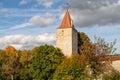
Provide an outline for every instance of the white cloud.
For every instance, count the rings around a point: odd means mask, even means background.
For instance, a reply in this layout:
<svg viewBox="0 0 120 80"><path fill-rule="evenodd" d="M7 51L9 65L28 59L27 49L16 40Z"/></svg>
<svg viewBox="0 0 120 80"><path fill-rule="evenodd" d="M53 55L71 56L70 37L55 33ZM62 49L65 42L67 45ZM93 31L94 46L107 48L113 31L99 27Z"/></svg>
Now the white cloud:
<svg viewBox="0 0 120 80"><path fill-rule="evenodd" d="M44 7L48 8L52 7L53 3L54 5L55 3L61 1L59 0L37 0L39 4L39 5L43 5Z"/></svg>
<svg viewBox="0 0 120 80"><path fill-rule="evenodd" d="M119 0L117 4L120 5L120 0Z"/></svg>
<svg viewBox="0 0 120 80"><path fill-rule="evenodd" d="M8 9L6 8L0 8L0 12L6 13L7 11L8 13Z"/></svg>
<svg viewBox="0 0 120 80"><path fill-rule="evenodd" d="M37 15L32 17L29 21L29 22L39 26L42 27L49 26L47 25L55 24L57 20L55 16L55 15L48 13L46 13L45 16L41 16Z"/></svg>
<svg viewBox="0 0 120 80"><path fill-rule="evenodd" d="M53 4L53 2L46 2L42 4L47 8L50 8Z"/></svg>
<svg viewBox="0 0 120 80"><path fill-rule="evenodd" d="M19 49L17 50L22 49L23 45L19 44L8 44L11 46L15 47L15 49Z"/></svg>
<svg viewBox="0 0 120 80"><path fill-rule="evenodd" d="M55 34L52 34L46 33L42 35L40 35L37 37L36 38L37 42L49 43L50 42L55 41Z"/></svg>
<svg viewBox="0 0 120 80"><path fill-rule="evenodd" d="M10 30L17 29L28 27L32 25L31 23L22 23L24 24L17 25L13 27L9 28L12 29Z"/></svg>
<svg viewBox="0 0 120 80"><path fill-rule="evenodd" d="M27 35L13 35L5 36L0 38L0 49L4 49L6 46L11 45L15 47L17 49L30 49L36 46L39 46L43 44L54 44L55 40L55 34L45 33L37 36Z"/></svg>
<svg viewBox="0 0 120 80"><path fill-rule="evenodd" d="M73 20L76 26L82 27L86 27L97 26L95 25L99 26L114 25L120 24L120 14L119 16L120 10L120 5L115 5L119 3L120 2L116 3L115 0L79 0L81 1L75 0L70 0L71 3L70 8L70 12L73 18Z"/></svg>
<svg viewBox="0 0 120 80"><path fill-rule="evenodd" d="M9 10L6 8L0 8L0 13L2 13L6 18L9 14Z"/></svg>
<svg viewBox="0 0 120 80"><path fill-rule="evenodd" d="M28 0L21 0L20 3L22 5L29 3L26 1Z"/></svg>
<svg viewBox="0 0 120 80"><path fill-rule="evenodd" d="M117 0L116 1L114 0L78 0L80 1L76 0L69 0L69 1L72 5L71 4L72 9L74 6L74 8L83 9L97 9L101 7L107 7L107 6L115 4Z"/></svg>

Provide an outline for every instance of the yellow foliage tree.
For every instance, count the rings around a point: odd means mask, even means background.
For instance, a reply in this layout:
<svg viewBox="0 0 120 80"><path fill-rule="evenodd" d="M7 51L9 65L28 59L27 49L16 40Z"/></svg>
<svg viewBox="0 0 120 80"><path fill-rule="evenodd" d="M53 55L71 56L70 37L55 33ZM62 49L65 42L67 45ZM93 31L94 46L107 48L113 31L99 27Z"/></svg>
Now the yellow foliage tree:
<svg viewBox="0 0 120 80"><path fill-rule="evenodd" d="M31 55L29 51L25 50L23 50L20 55L20 63L22 63L25 68L29 68L30 67Z"/></svg>
<svg viewBox="0 0 120 80"><path fill-rule="evenodd" d="M21 63L23 63L28 60L28 51L27 50L23 50L21 53L20 60Z"/></svg>

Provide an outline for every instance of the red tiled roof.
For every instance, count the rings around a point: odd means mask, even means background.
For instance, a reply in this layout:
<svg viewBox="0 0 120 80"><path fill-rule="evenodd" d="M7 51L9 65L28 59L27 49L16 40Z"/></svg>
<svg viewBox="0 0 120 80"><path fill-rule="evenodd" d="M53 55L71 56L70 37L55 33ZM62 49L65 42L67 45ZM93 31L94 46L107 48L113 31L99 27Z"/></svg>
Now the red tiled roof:
<svg viewBox="0 0 120 80"><path fill-rule="evenodd" d="M72 22L70 15L68 10L67 10L61 24L59 28L72 28L73 26L71 22Z"/></svg>
<svg viewBox="0 0 120 80"><path fill-rule="evenodd" d="M120 60L120 55L116 55L118 56L111 56L111 60L113 61Z"/></svg>
<svg viewBox="0 0 120 80"><path fill-rule="evenodd" d="M120 55L109 55L107 56L102 57L98 60L103 61L109 60L114 61L120 60Z"/></svg>

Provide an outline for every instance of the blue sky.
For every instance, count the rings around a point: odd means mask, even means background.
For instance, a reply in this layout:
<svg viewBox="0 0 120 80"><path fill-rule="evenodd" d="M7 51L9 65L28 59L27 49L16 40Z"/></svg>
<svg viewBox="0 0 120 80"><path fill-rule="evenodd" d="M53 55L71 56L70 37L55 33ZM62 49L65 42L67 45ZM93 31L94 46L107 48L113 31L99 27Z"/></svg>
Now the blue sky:
<svg viewBox="0 0 120 80"><path fill-rule="evenodd" d="M51 44L55 45L55 36L56 28L59 27L62 18L66 10L65 3L66 5L66 1L62 0L0 0L0 49L4 49L5 47L9 45L13 45L16 49L29 49L35 47L33 46L38 46L44 44ZM79 32L84 32L89 36L92 41L94 41L94 36L96 36L104 38L106 42L112 42L116 39L117 40L116 43L115 48L116 46L117 50L116 52L120 52L120 26L120 0L67 0L68 3L69 1L69 11L73 20L74 24L76 28Z"/></svg>

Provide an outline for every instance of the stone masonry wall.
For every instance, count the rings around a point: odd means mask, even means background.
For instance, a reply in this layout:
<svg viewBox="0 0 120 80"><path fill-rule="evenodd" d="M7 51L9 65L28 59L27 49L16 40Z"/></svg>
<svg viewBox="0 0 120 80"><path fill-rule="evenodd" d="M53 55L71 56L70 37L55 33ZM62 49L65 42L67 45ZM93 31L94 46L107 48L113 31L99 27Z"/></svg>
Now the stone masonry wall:
<svg viewBox="0 0 120 80"><path fill-rule="evenodd" d="M60 48L64 54L64 55L69 57L70 55L71 57L72 53L77 53L77 33L74 29L73 31L73 28L65 28L63 29L57 29L57 30L56 34L57 32L56 36L57 40L56 41L56 47Z"/></svg>

